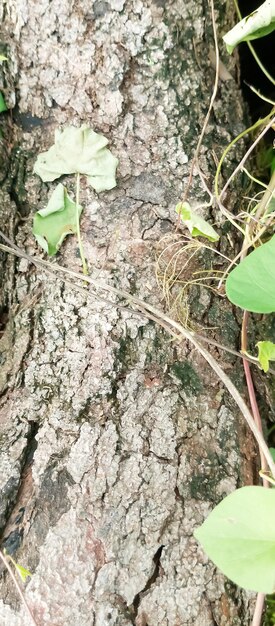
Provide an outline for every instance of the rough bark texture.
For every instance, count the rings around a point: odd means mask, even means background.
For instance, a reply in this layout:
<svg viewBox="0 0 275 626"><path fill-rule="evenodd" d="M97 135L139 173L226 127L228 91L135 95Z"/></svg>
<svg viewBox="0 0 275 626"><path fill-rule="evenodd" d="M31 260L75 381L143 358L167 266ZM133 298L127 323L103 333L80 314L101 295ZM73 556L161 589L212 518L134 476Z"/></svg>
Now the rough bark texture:
<svg viewBox="0 0 275 626"><path fill-rule="evenodd" d="M39 626L185 626L244 626L249 623L249 596L236 589L209 563L193 537L193 528L200 524L216 502L247 478L244 474L245 433L240 416L203 360L188 346L176 347L159 327L135 315L84 297L20 261L2 256L1 416L0 423L0 524L4 547L34 573L24 592ZM31 253L38 252L31 234L32 213L45 202L54 185L44 185L31 171L37 154L52 145L54 129L60 125L86 123L109 138L112 152L119 157L118 188L98 196L83 182L81 199L85 207L82 223L84 245L92 274L161 305L161 293L155 281L155 255L159 240L175 226L175 206L187 179L190 161L210 98L214 75L209 59L212 36L209 8L204 0L138 1L106 0L6 0L1 8L3 23L2 43L7 45L8 73L3 82L7 103L16 104L12 127L6 120L4 131L9 157L1 147L1 228ZM213 163L210 150L218 152L242 126L241 98L233 80L221 83L201 160L206 174ZM238 335L238 326L227 304L205 296L198 301L204 325L222 326L232 347ZM4 626L26 626L30 623L5 572L1 578L0 623ZM63 246L59 261L72 269L81 270L76 240L73 236ZM224 1L219 1L217 20L223 32L232 22ZM192 194L199 200L206 198L195 176ZM223 358L226 367L232 370L232 360ZM231 59L231 73L236 73Z"/></svg>

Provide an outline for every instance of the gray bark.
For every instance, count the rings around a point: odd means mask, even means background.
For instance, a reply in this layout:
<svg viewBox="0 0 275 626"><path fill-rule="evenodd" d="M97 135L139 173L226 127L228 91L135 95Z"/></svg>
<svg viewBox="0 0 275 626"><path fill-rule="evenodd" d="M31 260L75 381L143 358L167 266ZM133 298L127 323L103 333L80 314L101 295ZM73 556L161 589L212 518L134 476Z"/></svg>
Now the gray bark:
<svg viewBox="0 0 275 626"><path fill-rule="evenodd" d="M3 546L23 565L34 572L24 591L39 626L183 626L245 625L249 623L249 596L224 579L207 559L193 537L193 529L203 521L216 502L248 478L253 446L242 424L242 418L206 364L188 345L176 346L160 328L132 313L84 297L20 260L2 257L3 269L1 360L0 519ZM85 207L82 223L84 246L92 274L163 307L162 295L155 278L155 260L161 238L173 230L176 217L174 209L188 177L190 162L211 94L215 74L208 57L212 36L208 4L202 0L140 1L7 0L2 7L3 27L2 42L7 45L9 75L4 78L5 98L10 105L17 99L12 128L6 123L4 136L10 153L10 168L1 186L1 227L30 253L38 253L31 232L32 214L44 204L54 185L44 185L31 171L37 154L52 144L55 127L84 122L109 137L111 150L119 157L118 188L98 196L84 184L81 200ZM242 103L235 79L220 82L219 93L202 152L202 167L209 177L214 170L212 149L220 156L222 148L242 127ZM229 306L207 294L192 302L195 313L199 305L203 324L223 328L232 347L238 336L238 326ZM1 576L0 622L4 626L26 626L30 624L7 574ZM63 247L58 261L74 270L81 270L75 237L69 237ZM224 0L219 2L217 22L222 33L233 23ZM198 202L206 199L197 175L191 193ZM240 377L237 363L222 355L224 366ZM236 76L234 61L225 59L230 72Z"/></svg>

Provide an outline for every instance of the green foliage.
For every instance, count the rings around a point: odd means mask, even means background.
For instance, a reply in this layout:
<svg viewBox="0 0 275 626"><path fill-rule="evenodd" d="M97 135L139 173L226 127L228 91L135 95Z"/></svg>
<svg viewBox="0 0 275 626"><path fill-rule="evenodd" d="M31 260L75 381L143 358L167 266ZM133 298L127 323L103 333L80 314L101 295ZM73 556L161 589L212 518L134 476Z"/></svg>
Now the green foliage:
<svg viewBox="0 0 275 626"><path fill-rule="evenodd" d="M66 174L76 174L76 200L75 204L68 196L65 189L62 185L58 185L50 200L46 209L38 211L34 218L33 232L39 244L50 255L55 255L67 234L72 233L77 234L79 248L84 274L88 274L88 270L81 240L79 219L82 209L79 204L80 175L86 175L88 182L98 193L104 190L112 189L116 184L115 174L118 161L106 147L108 141L105 137L94 132L85 125L80 128L68 127L62 131L56 130L55 135L55 144L47 151L39 155L34 166L34 172L38 174L44 182L50 182Z"/></svg>
<svg viewBox="0 0 275 626"><path fill-rule="evenodd" d="M195 212L191 208L190 204L187 202L179 203L176 207L176 212L180 215L183 222L187 227L192 237L196 237L200 236L204 237L213 242L218 241L219 237L218 233L214 229L214 228Z"/></svg>
<svg viewBox="0 0 275 626"><path fill-rule="evenodd" d="M0 91L0 113L1 113L7 110L7 107L2 93Z"/></svg>
<svg viewBox="0 0 275 626"><path fill-rule="evenodd" d="M264 372L267 372L269 368L269 360L274 361L275 359L275 345L273 342L269 341L260 341L256 344L258 348L258 358Z"/></svg>
<svg viewBox="0 0 275 626"><path fill-rule="evenodd" d="M7 108L3 94L0 91L0 113L6 111L7 109ZM4 55L0 55L0 64L1 62L9 60Z"/></svg>
<svg viewBox="0 0 275 626"><path fill-rule="evenodd" d="M14 561L13 562L14 566L20 577L23 582L24 584L28 578L33 576L32 575L31 572L25 568Z"/></svg>
<svg viewBox="0 0 275 626"><path fill-rule="evenodd" d="M273 489L268 490L261 487L251 486L239 489L228 496L214 509L204 523L194 532L195 536L202 545L206 553L228 578L243 588L258 592L273 593L275 586L275 493Z"/></svg>
<svg viewBox="0 0 275 626"><path fill-rule="evenodd" d="M49 182L54 180L65 174L81 174L86 175L89 183L98 193L104 190L109 190L116 186L115 174L118 161L106 147L108 141L105 137L94 132L85 125L80 128L68 127L62 131L56 130L55 135L55 143L47 152L41 153L38 157L34 167L34 172L38 174L44 182Z"/></svg>
<svg viewBox="0 0 275 626"><path fill-rule="evenodd" d="M239 43L256 39L267 35L275 29L275 4L274 0L266 0L259 8L244 18L232 29L223 37L228 52L231 54L234 49Z"/></svg>
<svg viewBox="0 0 275 626"><path fill-rule="evenodd" d="M266 601L266 609L264 619L263 626L274 626L275 622L275 597L273 596L267 596Z"/></svg>
<svg viewBox="0 0 275 626"><path fill-rule="evenodd" d="M226 281L226 292L229 299L232 303L245 310L257 313L270 313L275 311L275 265L274 261L275 255L275 234L268 242L262 245L246 257L229 275Z"/></svg>
<svg viewBox="0 0 275 626"><path fill-rule="evenodd" d="M45 209L41 209L35 214L33 224L33 233L39 245L51 256L55 255L60 247L65 237L69 234L77 234L76 211L76 205L68 195L65 187L59 183L52 195ZM82 213L82 208L79 204L78 209L78 216Z"/></svg>
<svg viewBox="0 0 275 626"><path fill-rule="evenodd" d="M24 584L28 578L31 577L32 577L32 573L28 570L16 562L10 554L9 555L5 549L4 552L4 556L6 557L7 561L10 561L11 562L18 573Z"/></svg>

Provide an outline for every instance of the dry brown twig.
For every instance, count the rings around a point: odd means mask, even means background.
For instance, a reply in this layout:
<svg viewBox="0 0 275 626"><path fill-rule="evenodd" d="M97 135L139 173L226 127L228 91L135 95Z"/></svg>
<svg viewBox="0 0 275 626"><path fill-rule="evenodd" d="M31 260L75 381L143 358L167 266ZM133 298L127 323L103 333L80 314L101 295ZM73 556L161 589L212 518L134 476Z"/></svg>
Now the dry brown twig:
<svg viewBox="0 0 275 626"><path fill-rule="evenodd" d="M106 291L123 299L135 309L142 312L149 319L151 319L170 332L173 337L176 335L189 341L199 352L210 365L229 392L235 401L244 417L266 459L272 475L275 476L275 465L267 445L261 433L257 427L249 410L238 390L213 357L200 343L193 332L186 329L183 326L148 303L134 296L123 290L118 289L110 285L103 283L92 278L72 271L56 264L54 265L26 254L0 231L0 235L9 245L12 249L7 251L24 258L41 269L42 267L47 271L48 265L55 274L59 273L59 279L61 274L67 274L82 282L84 281L92 285L98 290L102 291ZM116 303L107 303L116 306ZM101 298L97 292L96 296Z"/></svg>

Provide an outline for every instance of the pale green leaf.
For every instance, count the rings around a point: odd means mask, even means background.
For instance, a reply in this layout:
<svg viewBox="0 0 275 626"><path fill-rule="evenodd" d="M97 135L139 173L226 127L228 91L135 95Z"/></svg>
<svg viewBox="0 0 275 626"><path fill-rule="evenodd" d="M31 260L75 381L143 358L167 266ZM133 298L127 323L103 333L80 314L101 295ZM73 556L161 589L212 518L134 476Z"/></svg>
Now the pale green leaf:
<svg viewBox="0 0 275 626"><path fill-rule="evenodd" d="M73 174L77 173L86 175L88 179L89 184L98 192L112 188L116 186L115 174L118 161L106 147L108 140L103 136L96 133L84 124L81 128L70 127L66 128L62 131L56 130L55 135L55 143L48 151L40 154L34 166L34 172L38 174L44 182L52 181L65 174Z"/></svg>
<svg viewBox="0 0 275 626"><path fill-rule="evenodd" d="M51 197L46 208L40 210L35 214L33 222L33 233L39 245L51 256L56 254L64 239L69 234L74 234L77 232L76 223L76 205L67 194L66 188L61 184L58 184ZM78 209L78 214L81 214L82 208L79 204Z"/></svg>
<svg viewBox="0 0 275 626"><path fill-rule="evenodd" d="M223 38L229 53L231 54L235 47L241 42L254 40L267 35L275 29L275 4L274 0L266 0L259 8L244 18L229 31Z"/></svg>
<svg viewBox="0 0 275 626"><path fill-rule="evenodd" d="M228 496L212 511L207 519L195 532L195 536L202 545L207 555L222 572L237 585L249 590L265 593L273 593L275 589L275 497L274 490L255 486L240 488Z"/></svg>
<svg viewBox="0 0 275 626"><path fill-rule="evenodd" d="M4 555L6 556L7 560L11 561L13 565L14 566L23 582L26 582L27 578L32 576L31 572L22 566L20 565L14 560L12 556L7 553L5 549L4 551Z"/></svg>
<svg viewBox="0 0 275 626"><path fill-rule="evenodd" d="M32 577L32 576L31 572L20 565L13 561L15 567L20 577L24 583L26 582L27 578Z"/></svg>
<svg viewBox="0 0 275 626"><path fill-rule="evenodd" d="M192 237L202 236L213 242L217 241L219 238L218 234L211 225L207 222L194 211L192 210L190 205L187 201L183 203L179 203L176 207L176 212L180 215L182 220L187 227Z"/></svg>
<svg viewBox="0 0 275 626"><path fill-rule="evenodd" d="M6 111L7 111L7 107L2 93L0 91L0 113Z"/></svg>
<svg viewBox="0 0 275 626"><path fill-rule="evenodd" d="M275 234L270 240L253 251L229 274L226 283L226 292L229 299L232 303L245 310L258 313L268 313L275 312Z"/></svg>
<svg viewBox="0 0 275 626"><path fill-rule="evenodd" d="M270 341L259 341L256 345L258 348L258 358L264 372L267 372L269 368L269 360L274 361L275 359L275 344Z"/></svg>
<svg viewBox="0 0 275 626"><path fill-rule="evenodd" d="M2 61L7 61L8 60L7 57L3 56L5 55L0 54L0 63L4 62Z"/></svg>

